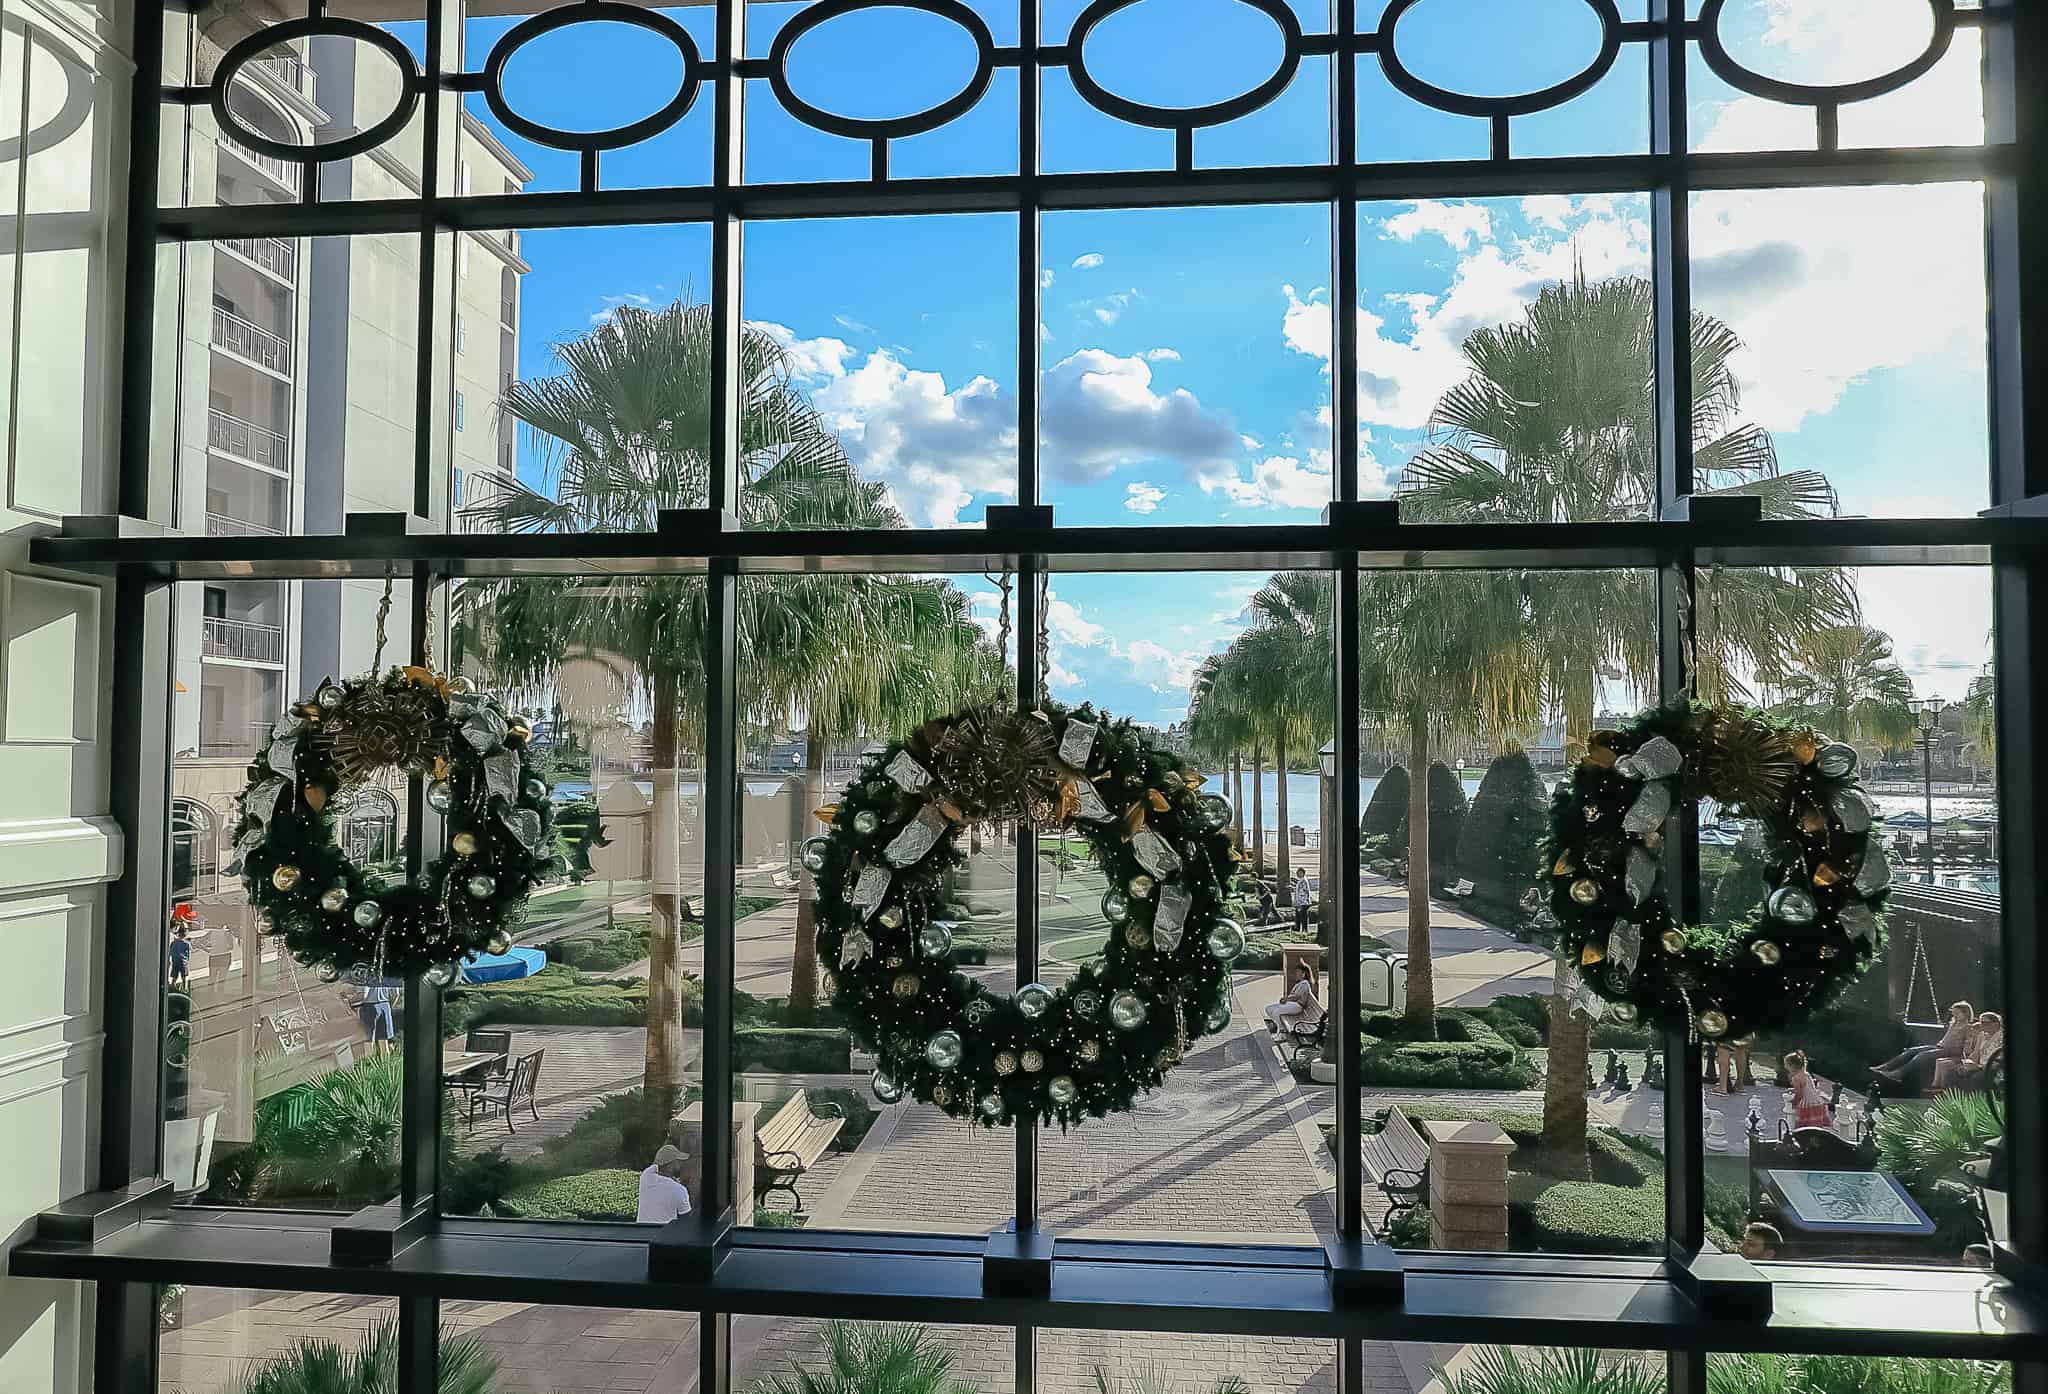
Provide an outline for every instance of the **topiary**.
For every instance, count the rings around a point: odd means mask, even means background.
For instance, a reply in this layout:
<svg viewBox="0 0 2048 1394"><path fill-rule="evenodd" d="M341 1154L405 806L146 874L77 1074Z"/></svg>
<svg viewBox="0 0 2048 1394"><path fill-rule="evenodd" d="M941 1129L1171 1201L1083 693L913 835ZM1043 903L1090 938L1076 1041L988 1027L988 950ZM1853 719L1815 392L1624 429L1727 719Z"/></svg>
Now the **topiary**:
<svg viewBox="0 0 2048 1394"><path fill-rule="evenodd" d="M1457 777L1443 761L1432 761L1428 769L1429 879L1433 887L1441 887L1452 882L1457 852L1468 809L1468 800Z"/></svg>
<svg viewBox="0 0 2048 1394"><path fill-rule="evenodd" d="M1471 881L1473 888L1465 903L1477 914L1496 923L1514 925L1527 918L1520 901L1540 880L1542 843L1548 827L1548 793L1526 754L1518 750L1492 760L1470 807L1457 848L1455 870L1458 878Z"/></svg>
<svg viewBox="0 0 2048 1394"><path fill-rule="evenodd" d="M1376 838L1385 839L1383 849L1386 854L1397 857L1405 854L1407 846L1407 808L1409 796L1409 777L1405 768L1397 763L1380 776L1361 818L1361 839L1366 842Z"/></svg>

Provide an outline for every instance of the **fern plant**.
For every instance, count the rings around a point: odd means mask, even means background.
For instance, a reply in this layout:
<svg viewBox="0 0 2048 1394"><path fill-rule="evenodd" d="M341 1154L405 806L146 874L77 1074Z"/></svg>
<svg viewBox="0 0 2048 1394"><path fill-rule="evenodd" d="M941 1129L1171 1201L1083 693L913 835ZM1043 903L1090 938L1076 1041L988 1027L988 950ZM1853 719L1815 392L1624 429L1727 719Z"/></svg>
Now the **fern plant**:
<svg viewBox="0 0 2048 1394"><path fill-rule="evenodd" d="M303 1339L297 1346L244 1374L233 1388L235 1394L396 1394L400 1386L397 1322L386 1320L374 1326L363 1346L350 1352L329 1339ZM496 1362L478 1340L443 1329L438 1350L436 1394L492 1394L498 1371Z"/></svg>
<svg viewBox="0 0 2048 1394"><path fill-rule="evenodd" d="M1148 1362L1135 1367L1126 1375L1114 1375L1101 1366L1096 1367L1093 1376L1098 1394L1176 1394L1171 1375L1158 1365ZM1253 1394L1250 1384L1240 1375L1226 1374L1215 1378L1207 1394Z"/></svg>
<svg viewBox="0 0 2048 1394"><path fill-rule="evenodd" d="M952 1376L952 1354L922 1325L831 1322L826 1327L827 1361L823 1368L808 1368L793 1361L788 1372L764 1377L753 1386L753 1394L980 1394L973 1386Z"/></svg>
<svg viewBox="0 0 2048 1394"><path fill-rule="evenodd" d="M1990 1100L1986 1094L1948 1091L1938 1094L1923 1111L1902 1107L1887 1109L1879 1126L1877 1140L1880 1167L1897 1175L1917 1192L1925 1186L1955 1174L1962 1163L1985 1153L1990 1143L2004 1131Z"/></svg>
<svg viewBox="0 0 2048 1394"><path fill-rule="evenodd" d="M1631 1356L1607 1357L1591 1349L1541 1349L1527 1355L1512 1347L1479 1347L1466 1366L1454 1373L1438 1366L1434 1372L1447 1394L1666 1394L1666 1376L1661 1362Z"/></svg>
<svg viewBox="0 0 2048 1394"><path fill-rule="evenodd" d="M2011 1388L2010 1366L1996 1362L1953 1359L1819 1355L1800 1356L1748 1354L1711 1357L1708 1363L1707 1394L2003 1394Z"/></svg>

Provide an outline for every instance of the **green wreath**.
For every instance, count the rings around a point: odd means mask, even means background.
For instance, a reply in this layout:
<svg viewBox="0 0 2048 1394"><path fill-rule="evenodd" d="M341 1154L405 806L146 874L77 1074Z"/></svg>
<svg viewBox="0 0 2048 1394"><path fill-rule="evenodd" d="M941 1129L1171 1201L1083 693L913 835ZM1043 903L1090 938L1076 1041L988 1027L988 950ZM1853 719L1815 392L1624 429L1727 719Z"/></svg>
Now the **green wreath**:
<svg viewBox="0 0 2048 1394"><path fill-rule="evenodd" d="M511 945L506 929L551 861L553 812L547 783L533 765L527 724L460 679L442 679L424 667L404 667L379 676L327 682L274 724L269 745L249 766L234 834L248 898L296 957L316 964L330 982L347 970L360 981L422 972L438 986L454 980L460 961L480 950L502 952ZM389 883L356 865L335 841L338 797L389 767L429 779L427 802L448 819L449 847L414 881Z"/></svg>
<svg viewBox="0 0 2048 1394"><path fill-rule="evenodd" d="M1225 830L1231 808L1176 756L1145 741L1130 722L1049 702L1033 713L974 709L939 718L865 762L839 804L818 811L831 831L804 844L801 858L818 883L820 957L837 970L834 1000L865 1047L880 1057L871 1088L884 1103L911 1096L988 1127L1019 1120L1071 1122L1127 1110L1179 1060L1189 1040L1230 1022L1231 964L1245 948L1244 930L1227 914L1238 854ZM956 841L962 827L1012 819L1036 829L1079 829L1108 879L1101 910L1110 932L1104 952L1057 990L1035 982L1005 996L953 969L954 923L946 918L947 874L965 861Z"/></svg>
<svg viewBox="0 0 2048 1394"><path fill-rule="evenodd" d="M1619 730L1593 732L1587 752L1555 793L1547 852L1558 943L1577 971L1574 1004L1597 1019L1603 998L1618 1019L1682 1023L1698 1038L1736 1038L1795 1022L1825 1004L1871 963L1881 947L1890 865L1872 832L1875 810L1858 782L1853 748L1746 708L1718 707L1680 700L1641 715ZM1680 801L1702 798L1753 824L1742 836L1764 864L1767 898L1743 923L1687 927L1673 920L1663 891L1665 818Z"/></svg>

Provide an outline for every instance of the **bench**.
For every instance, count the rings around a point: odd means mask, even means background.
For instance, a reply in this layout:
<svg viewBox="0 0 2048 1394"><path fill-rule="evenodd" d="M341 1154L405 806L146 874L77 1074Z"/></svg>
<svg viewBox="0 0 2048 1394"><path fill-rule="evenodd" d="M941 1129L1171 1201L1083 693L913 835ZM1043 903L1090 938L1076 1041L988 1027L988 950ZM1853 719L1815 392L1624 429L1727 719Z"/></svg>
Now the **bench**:
<svg viewBox="0 0 2048 1394"><path fill-rule="evenodd" d="M1382 1131L1362 1137L1363 1160L1389 1204L1380 1228L1384 1232L1397 1212L1420 1204L1426 1193L1430 1144L1398 1108L1389 1109Z"/></svg>
<svg viewBox="0 0 2048 1394"><path fill-rule="evenodd" d="M1286 1045L1291 1046L1290 1066L1297 1074L1309 1064L1320 1057L1330 1016L1326 1013L1313 1024L1301 1024L1297 1018L1288 1018Z"/></svg>
<svg viewBox="0 0 2048 1394"><path fill-rule="evenodd" d="M794 1183L813 1166L847 1122L839 1104L813 1104L805 1089L799 1089L757 1130L755 1137L755 1201L758 1206L772 1190L785 1190L793 1200L796 1213L802 1214L803 1202Z"/></svg>

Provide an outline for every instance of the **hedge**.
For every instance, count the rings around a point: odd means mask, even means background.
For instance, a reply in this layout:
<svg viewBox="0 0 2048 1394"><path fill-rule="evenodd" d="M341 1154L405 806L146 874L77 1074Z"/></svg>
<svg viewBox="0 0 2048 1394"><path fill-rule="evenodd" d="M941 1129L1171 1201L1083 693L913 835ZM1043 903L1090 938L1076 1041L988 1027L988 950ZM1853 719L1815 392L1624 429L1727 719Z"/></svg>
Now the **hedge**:
<svg viewBox="0 0 2048 1394"><path fill-rule="evenodd" d="M585 979L577 969L561 964L551 964L527 978L454 989L445 999L442 1012L443 1038L466 1034L470 1030L487 1025L538 1026L641 1026L647 1020L647 987L640 979ZM686 1024L701 1022L701 985L694 977L684 976L682 1002Z"/></svg>
<svg viewBox="0 0 2048 1394"><path fill-rule="evenodd" d="M1372 1015L1365 1020L1366 1039L1361 1054L1360 1080L1367 1084L1476 1089L1520 1089L1533 1085L1537 1072L1533 1061L1475 1011L1452 1009L1437 1015L1437 1040L1411 1040L1412 1028L1401 1018L1385 1014Z"/></svg>
<svg viewBox="0 0 2048 1394"><path fill-rule="evenodd" d="M1454 772L1443 761L1432 761L1427 771L1429 816L1430 858L1429 876L1433 885L1449 883L1467 810L1467 798ZM1408 805L1411 781L1405 768L1395 764L1380 778L1361 818L1361 837L1369 854L1399 860L1405 857L1409 846Z"/></svg>
<svg viewBox="0 0 2048 1394"><path fill-rule="evenodd" d="M1398 856L1405 853L1407 844L1407 809L1409 794L1409 777L1405 768L1398 764L1390 767L1379 779L1361 818L1361 839L1366 840L1377 837L1388 839L1385 849L1388 854Z"/></svg>
<svg viewBox="0 0 2048 1394"><path fill-rule="evenodd" d="M1456 853L1455 877L1474 883L1465 905L1475 913L1498 924L1515 925L1527 918L1519 902L1526 891L1537 885L1541 846L1547 830L1548 800L1545 788L1525 753L1517 750L1492 760L1469 809Z"/></svg>
<svg viewBox="0 0 2048 1394"><path fill-rule="evenodd" d="M559 1176L514 1191L505 1196L498 1207L504 1215L541 1220L632 1220L637 1216L639 1172L625 1169L600 1169Z"/></svg>
<svg viewBox="0 0 2048 1394"><path fill-rule="evenodd" d="M850 1074L851 1036L846 1030L837 1028L758 1027L734 1031L734 1055L737 1069L768 1073Z"/></svg>
<svg viewBox="0 0 2048 1394"><path fill-rule="evenodd" d="M1432 760L1427 771L1428 790L1429 880L1433 886L1446 885L1454 880L1453 870L1468 809L1467 798L1455 773L1441 760Z"/></svg>

